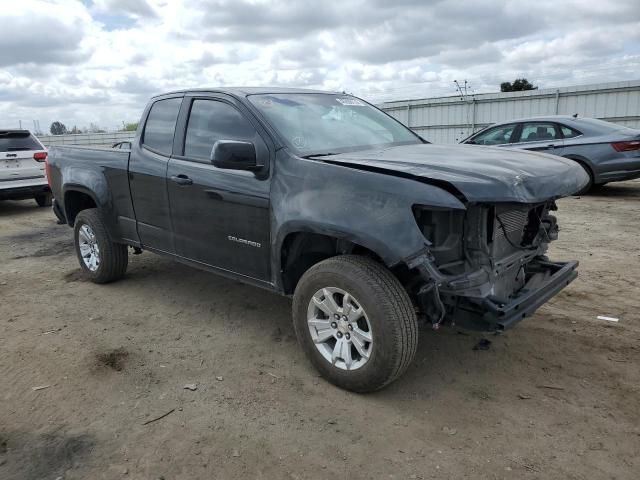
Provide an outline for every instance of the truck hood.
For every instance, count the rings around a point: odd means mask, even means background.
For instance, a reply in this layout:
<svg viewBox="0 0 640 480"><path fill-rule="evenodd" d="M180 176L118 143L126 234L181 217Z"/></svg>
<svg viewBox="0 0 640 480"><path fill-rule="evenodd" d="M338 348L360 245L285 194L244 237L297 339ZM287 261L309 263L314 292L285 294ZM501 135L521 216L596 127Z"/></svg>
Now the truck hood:
<svg viewBox="0 0 640 480"><path fill-rule="evenodd" d="M479 146L418 144L398 146L317 157L323 162L386 174L407 177L439 186L469 202L512 202L535 203L573 194L587 184L589 178L584 169L575 162L561 157L519 150Z"/></svg>

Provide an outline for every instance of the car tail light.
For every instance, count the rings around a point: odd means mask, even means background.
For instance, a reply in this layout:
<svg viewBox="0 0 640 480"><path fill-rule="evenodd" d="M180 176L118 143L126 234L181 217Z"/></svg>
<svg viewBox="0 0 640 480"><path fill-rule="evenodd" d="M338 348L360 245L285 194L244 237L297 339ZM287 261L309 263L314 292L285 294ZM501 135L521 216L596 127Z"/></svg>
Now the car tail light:
<svg viewBox="0 0 640 480"><path fill-rule="evenodd" d="M619 152L623 152L640 150L640 140L635 140L631 141L615 142L611 144L614 149Z"/></svg>
<svg viewBox="0 0 640 480"><path fill-rule="evenodd" d="M46 161L48 155L47 152L37 152L33 154L33 159L37 161L42 162Z"/></svg>

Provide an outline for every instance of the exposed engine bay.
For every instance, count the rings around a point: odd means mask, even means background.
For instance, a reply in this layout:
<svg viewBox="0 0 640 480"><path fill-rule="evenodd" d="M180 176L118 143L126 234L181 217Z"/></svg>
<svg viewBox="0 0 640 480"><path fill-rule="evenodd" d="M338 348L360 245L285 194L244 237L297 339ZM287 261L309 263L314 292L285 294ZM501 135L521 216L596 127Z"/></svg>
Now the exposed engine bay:
<svg viewBox="0 0 640 480"><path fill-rule="evenodd" d="M545 255L549 243L558 238L558 227L556 219L550 212L556 210L555 201L536 204L508 203L482 204L470 204L466 210L439 209L415 207L414 212L417 223L429 245L426 254L412 263L426 284L422 284L416 294L418 304L436 329L444 322L455 322L467 328L483 330L499 330L507 328L533 311L532 305L540 306L539 298L527 300L527 294L546 288L550 290L545 300L557 292L556 287L566 286L575 276L576 262L562 263L550 262Z"/></svg>

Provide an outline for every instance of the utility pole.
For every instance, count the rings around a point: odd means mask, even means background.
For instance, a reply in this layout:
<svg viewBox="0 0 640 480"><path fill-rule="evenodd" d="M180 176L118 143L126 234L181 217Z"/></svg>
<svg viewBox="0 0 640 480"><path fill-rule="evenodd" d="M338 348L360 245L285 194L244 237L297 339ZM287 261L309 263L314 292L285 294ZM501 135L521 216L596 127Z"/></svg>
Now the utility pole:
<svg viewBox="0 0 640 480"><path fill-rule="evenodd" d="M463 88L457 80L454 80L454 84L456 85L456 89L460 96L460 100L467 103L467 113L466 117L467 121L467 128L471 128L471 134L475 128L475 99L473 96L469 100L468 89L469 89L473 92L468 81L465 78ZM469 117L469 104L471 104L473 111L471 114L472 118L470 121ZM460 134L463 139L466 135L465 132L461 130Z"/></svg>

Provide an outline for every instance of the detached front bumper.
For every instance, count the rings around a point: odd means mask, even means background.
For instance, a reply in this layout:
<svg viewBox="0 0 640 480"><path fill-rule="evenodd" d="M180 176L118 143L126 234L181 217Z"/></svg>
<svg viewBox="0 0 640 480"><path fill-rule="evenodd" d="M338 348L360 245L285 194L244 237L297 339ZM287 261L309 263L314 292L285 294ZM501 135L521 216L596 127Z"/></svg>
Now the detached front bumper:
<svg viewBox="0 0 640 480"><path fill-rule="evenodd" d="M433 267L422 269L423 277L432 281L439 287L441 298L449 307L450 312L447 318L457 325L471 330L488 331L501 331L512 327L518 322L531 315L541 306L563 289L577 277L578 261L560 262L552 262L540 257L522 261L522 267L526 272L526 284L503 302L491 295L493 280L488 280L478 271L457 278L453 281L444 275L437 279L433 275ZM429 288L420 300L423 305L433 301L433 290Z"/></svg>
<svg viewBox="0 0 640 480"><path fill-rule="evenodd" d="M534 275L541 276L532 288L526 288L528 284L536 280L535 276L523 287L512 300L505 304L496 303L488 298L483 299L482 305L486 311L482 317L482 322L490 327L490 330L506 330L533 313L541 306L567 286L578 276L577 270L578 261L562 262L536 261L529 267L539 269Z"/></svg>

